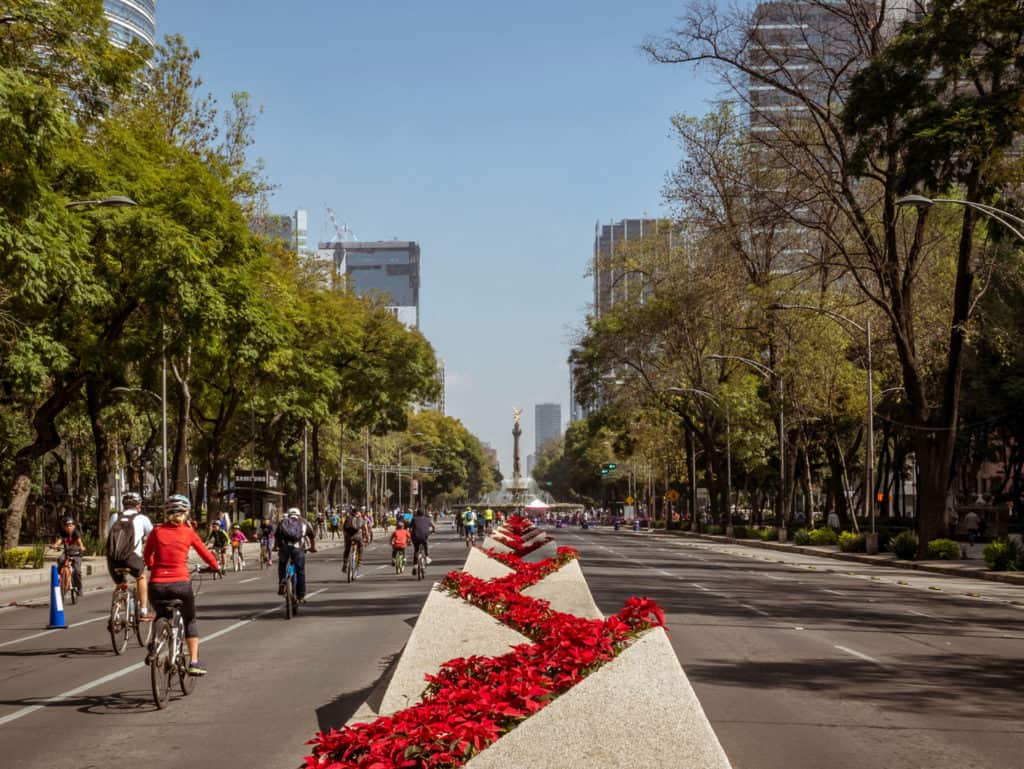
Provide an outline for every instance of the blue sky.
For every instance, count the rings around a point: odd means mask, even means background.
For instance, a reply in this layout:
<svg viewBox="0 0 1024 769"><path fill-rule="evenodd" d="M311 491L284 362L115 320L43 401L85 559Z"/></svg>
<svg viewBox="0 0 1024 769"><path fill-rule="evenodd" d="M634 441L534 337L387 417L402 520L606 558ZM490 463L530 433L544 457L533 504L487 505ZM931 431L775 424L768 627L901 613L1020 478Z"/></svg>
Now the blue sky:
<svg viewBox="0 0 1024 769"><path fill-rule="evenodd" d="M595 222L663 212L660 187L679 154L669 135L669 117L676 112L703 113L717 91L691 70L650 64L638 49L645 36L670 29L680 0L651 0L641 3L606 0L520 0L516 3L317 0L161 0L158 9L159 34L180 33L203 54L198 67L207 87L225 105L232 91L247 91L262 109L253 154L264 159L268 178L279 187L271 204L274 211L309 210L309 243L328 239L325 208L330 205L361 239L414 239L421 245L421 328L448 366L447 411L500 451L503 472L511 474L512 408L524 407L524 457L533 449L533 405L557 401L568 418L568 349L592 298L592 284L585 274L592 251Z"/></svg>

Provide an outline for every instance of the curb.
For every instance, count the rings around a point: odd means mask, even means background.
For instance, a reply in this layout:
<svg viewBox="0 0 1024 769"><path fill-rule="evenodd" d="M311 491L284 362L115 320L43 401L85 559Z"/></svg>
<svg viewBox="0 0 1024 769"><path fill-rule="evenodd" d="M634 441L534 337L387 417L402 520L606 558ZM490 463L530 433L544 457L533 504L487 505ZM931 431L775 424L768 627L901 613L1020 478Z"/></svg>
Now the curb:
<svg viewBox="0 0 1024 769"><path fill-rule="evenodd" d="M1011 572L997 572L981 569L966 570L962 568L943 566L939 564L900 560L886 556L871 556L833 551L824 551L813 547L733 538L717 535L709 535L690 532L674 532L669 535L655 530L655 535L673 537L680 536L690 539L697 539L752 548L766 549L865 564L926 572L996 582L1013 585L1024 585L1024 574Z"/></svg>

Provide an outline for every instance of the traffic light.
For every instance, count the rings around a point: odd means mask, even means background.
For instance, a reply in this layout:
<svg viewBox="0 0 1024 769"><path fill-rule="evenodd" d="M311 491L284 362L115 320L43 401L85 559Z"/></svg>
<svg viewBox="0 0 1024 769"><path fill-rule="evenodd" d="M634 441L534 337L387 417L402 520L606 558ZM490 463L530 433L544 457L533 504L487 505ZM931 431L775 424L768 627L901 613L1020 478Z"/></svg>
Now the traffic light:
<svg viewBox="0 0 1024 769"><path fill-rule="evenodd" d="M603 463L601 466L601 472L602 476L606 476L617 468L617 463Z"/></svg>

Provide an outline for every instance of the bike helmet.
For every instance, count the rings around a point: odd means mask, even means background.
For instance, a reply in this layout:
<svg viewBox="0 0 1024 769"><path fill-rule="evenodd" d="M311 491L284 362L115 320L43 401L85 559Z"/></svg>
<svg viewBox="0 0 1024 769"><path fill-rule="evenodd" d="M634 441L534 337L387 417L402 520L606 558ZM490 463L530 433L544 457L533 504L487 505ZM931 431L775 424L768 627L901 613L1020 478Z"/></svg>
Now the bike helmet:
<svg viewBox="0 0 1024 769"><path fill-rule="evenodd" d="M296 507L288 508L287 515L293 517L297 517L301 516L301 511Z"/></svg>
<svg viewBox="0 0 1024 769"><path fill-rule="evenodd" d="M68 516L63 519L62 524L64 526L70 525L74 525L75 521L72 517Z"/></svg>
<svg viewBox="0 0 1024 769"><path fill-rule="evenodd" d="M142 501L141 495L135 492L130 491L123 494L121 501L123 507L137 507L141 505Z"/></svg>
<svg viewBox="0 0 1024 769"><path fill-rule="evenodd" d="M187 496L176 494L167 498L164 503L164 512L167 516L178 514L182 514L187 516L191 509L191 504Z"/></svg>

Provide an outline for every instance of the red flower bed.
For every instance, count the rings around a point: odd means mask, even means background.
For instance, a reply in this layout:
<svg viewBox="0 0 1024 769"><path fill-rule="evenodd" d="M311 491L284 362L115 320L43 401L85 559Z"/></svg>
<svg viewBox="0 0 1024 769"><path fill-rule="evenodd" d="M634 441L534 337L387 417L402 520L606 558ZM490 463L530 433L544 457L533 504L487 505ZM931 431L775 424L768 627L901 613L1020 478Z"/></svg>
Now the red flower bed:
<svg viewBox="0 0 1024 769"><path fill-rule="evenodd" d="M535 641L519 645L503 656L458 658L445 663L437 675L426 677L429 683L422 702L387 718L318 734L304 765L309 769L443 769L462 766L476 754L617 655L640 632L664 624L664 613L653 601L632 597L620 613L605 620L590 620L551 610L548 602L523 596L520 592L579 555L571 548L559 548L557 558L530 565L514 554L491 555L515 570L511 575L486 582L459 570L448 573L442 584L445 589L478 606Z"/></svg>
<svg viewBox="0 0 1024 769"><path fill-rule="evenodd" d="M534 528L533 522L527 518L519 515L513 515L508 518L501 528L508 530L512 534L520 537Z"/></svg>
<svg viewBox="0 0 1024 769"><path fill-rule="evenodd" d="M548 538L537 537L528 544L518 535L496 533L492 536L494 540L512 549L516 555L524 556L540 548L550 540Z"/></svg>

